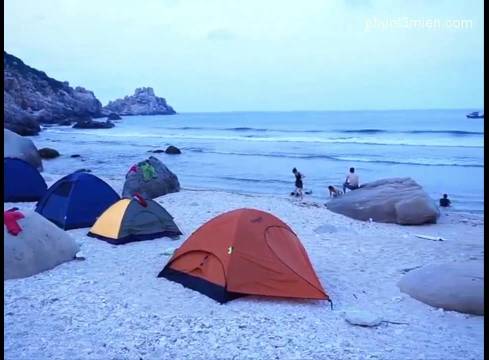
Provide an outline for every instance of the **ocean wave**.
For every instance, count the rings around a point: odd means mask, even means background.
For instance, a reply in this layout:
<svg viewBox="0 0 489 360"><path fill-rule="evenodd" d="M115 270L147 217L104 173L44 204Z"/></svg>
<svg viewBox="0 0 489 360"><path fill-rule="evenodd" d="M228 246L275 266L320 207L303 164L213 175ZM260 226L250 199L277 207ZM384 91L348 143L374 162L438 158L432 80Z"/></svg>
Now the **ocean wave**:
<svg viewBox="0 0 489 360"><path fill-rule="evenodd" d="M174 128L168 128L174 130L204 130L227 131L248 131L265 132L288 133L341 133L378 134L442 134L463 136L464 135L484 135L484 132L480 131L471 131L446 129L440 130L390 130L370 128L362 129L334 129L330 130L322 129L304 129L300 130L294 129L283 129L265 128L243 127L219 128L221 127L176 127Z"/></svg>
<svg viewBox="0 0 489 360"><path fill-rule="evenodd" d="M378 134L382 133L397 134L437 134L458 135L484 135L484 132L473 131L451 130L411 130L399 131L393 130L371 129L349 129L347 130L336 130L337 132L344 133L349 133L372 134Z"/></svg>
<svg viewBox="0 0 489 360"><path fill-rule="evenodd" d="M473 163L444 162L428 160L418 159L404 161L398 160L381 159L367 158L359 156L340 156L330 155L308 154L273 153L257 153L235 152L213 151L201 149L195 150L188 149L192 152L206 153L220 155L244 156L259 157L288 158L295 159L321 159L345 162L358 162L383 164L404 165L427 166L437 166L470 167L483 168L485 164Z"/></svg>
<svg viewBox="0 0 489 360"><path fill-rule="evenodd" d="M273 136L244 136L222 135L215 135L205 134L201 135L193 134L169 134L127 133L105 132L101 133L81 131L74 131L64 134L77 135L89 135L98 137L109 138L125 138L129 140L139 138L152 138L165 139L165 136L174 141L175 139L184 140L221 141L247 141L266 142L289 143L309 143L332 144L347 144L389 146L405 146L428 147L483 148L483 144L463 143L465 144L455 144L449 139L404 139L374 138L366 139L359 137L338 137L326 138L306 136L281 137ZM58 133L64 133L62 130Z"/></svg>
<svg viewBox="0 0 489 360"><path fill-rule="evenodd" d="M296 129L285 129L242 127L223 128L217 127L176 127L167 129L172 130L201 130L224 131L249 132L253 131L258 132L290 133L321 133L328 134L326 133L369 134L441 134L461 136L468 135L484 135L484 132L478 131L450 130L451 129L443 130L395 130L375 129L371 128L367 129L334 129L330 130L320 129L304 129L300 130Z"/></svg>
<svg viewBox="0 0 489 360"><path fill-rule="evenodd" d="M231 128L217 129L215 130L220 130L237 131L256 131L261 132L266 131L270 131L271 129L260 128L244 127L233 127L235 128Z"/></svg>
<svg viewBox="0 0 489 360"><path fill-rule="evenodd" d="M202 153L206 151L202 148L198 147L183 147L182 150L185 150L198 153Z"/></svg>
<svg viewBox="0 0 489 360"><path fill-rule="evenodd" d="M274 179L270 179L258 178L260 179L254 178L244 178L240 177L224 176L218 176L217 179L236 181L254 183L273 183L284 184L288 184L291 182L289 181L280 180Z"/></svg>
<svg viewBox="0 0 489 360"><path fill-rule="evenodd" d="M414 130L410 131L406 131L405 133L418 134L426 133L427 134L440 134L461 135L484 135L484 132L471 131L451 130Z"/></svg>
<svg viewBox="0 0 489 360"><path fill-rule="evenodd" d="M349 130L336 130L337 132L344 133L358 133L369 134L386 133L391 132L387 130L375 129L351 129L353 130L347 129Z"/></svg>
<svg viewBox="0 0 489 360"><path fill-rule="evenodd" d="M227 132L257 132L262 133L267 132L279 134L282 133L287 134L294 133L299 134L303 133L308 134L335 134L335 133L371 135L380 134L409 134L413 135L432 134L458 136L484 136L484 131L471 131L447 129L435 130L391 130L370 128L360 129L285 129L245 127L207 127L185 126L183 127L170 127L158 129L162 131L169 130L173 131L184 130L220 131ZM43 128L47 132L89 134L93 135L95 134L93 130L83 131L70 131L63 127L52 125L54 126ZM149 136L155 134L142 134L141 132L140 136Z"/></svg>

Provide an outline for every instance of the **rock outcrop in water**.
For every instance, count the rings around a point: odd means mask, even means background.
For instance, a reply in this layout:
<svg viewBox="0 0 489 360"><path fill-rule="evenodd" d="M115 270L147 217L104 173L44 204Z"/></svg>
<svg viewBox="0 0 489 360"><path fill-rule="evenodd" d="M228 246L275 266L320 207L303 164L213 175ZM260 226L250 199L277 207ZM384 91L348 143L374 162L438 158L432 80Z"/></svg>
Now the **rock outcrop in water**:
<svg viewBox="0 0 489 360"><path fill-rule="evenodd" d="M84 119L77 122L73 125L73 128L88 129L106 129L111 128L115 126L114 123L109 120L104 121L106 122L100 121L95 121L89 118L88 119Z"/></svg>
<svg viewBox="0 0 489 360"><path fill-rule="evenodd" d="M127 115L171 115L176 114L175 110L168 104L164 98L158 97L155 95L154 90L150 87L136 88L134 95L111 101L103 108L104 114L115 113L122 116Z"/></svg>
<svg viewBox="0 0 489 360"><path fill-rule="evenodd" d="M60 154L57 150L50 148L42 148L37 151L42 159L52 159L56 158L60 156Z"/></svg>
<svg viewBox="0 0 489 360"><path fill-rule="evenodd" d="M393 178L391 179L384 179L362 185L359 189L354 190L334 199L327 203L327 208L334 212L342 214L355 219L367 221L371 218L374 222L395 223L403 225L418 225L428 223L436 223L440 213L435 203L422 188L412 178Z"/></svg>
<svg viewBox="0 0 489 360"><path fill-rule="evenodd" d="M81 87L71 88L67 82L62 82L49 77L43 72L35 69L25 64L18 58L4 51L4 127L22 135L36 135L40 130L39 123L59 123L68 118L75 119L89 117L100 117L102 108L100 101L96 98L92 92Z"/></svg>
<svg viewBox="0 0 489 360"><path fill-rule="evenodd" d="M166 154L181 154L181 150L178 148L172 145L170 145L165 151Z"/></svg>
<svg viewBox="0 0 489 360"><path fill-rule="evenodd" d="M107 120L120 120L122 119L118 114L114 113L111 113L107 115Z"/></svg>

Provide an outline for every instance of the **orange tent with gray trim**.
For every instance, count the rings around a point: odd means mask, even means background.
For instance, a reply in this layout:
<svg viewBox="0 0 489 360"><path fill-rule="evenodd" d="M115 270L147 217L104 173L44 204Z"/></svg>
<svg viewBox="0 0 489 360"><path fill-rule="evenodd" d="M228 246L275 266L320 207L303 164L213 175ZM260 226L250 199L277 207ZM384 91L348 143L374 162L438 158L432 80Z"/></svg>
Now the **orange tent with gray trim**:
<svg viewBox="0 0 489 360"><path fill-rule="evenodd" d="M163 277L200 292L221 303L246 295L258 295L293 298L321 299L329 300L314 270L306 252L297 236L287 224L271 214L256 209L238 209L220 215L210 220L194 232L176 251L158 277Z"/></svg>

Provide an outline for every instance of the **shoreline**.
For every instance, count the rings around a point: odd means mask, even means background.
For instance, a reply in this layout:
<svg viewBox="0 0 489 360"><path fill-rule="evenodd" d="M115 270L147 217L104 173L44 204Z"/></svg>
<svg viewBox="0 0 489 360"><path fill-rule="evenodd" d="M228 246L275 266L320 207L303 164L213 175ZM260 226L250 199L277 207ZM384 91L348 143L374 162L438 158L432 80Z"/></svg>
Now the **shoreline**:
<svg viewBox="0 0 489 360"><path fill-rule="evenodd" d="M315 198L314 195L305 195L301 206L299 201L289 195L274 194L263 192L238 191L232 190L191 186L181 186L181 191L200 192L218 192L228 194L239 195L248 197L261 198L265 197L273 199L280 199L287 200L300 206L324 207L326 210L324 199ZM440 208L440 220L447 216L451 218L456 217L460 217L460 221L463 222L469 220L480 221L484 222L484 212L480 213L475 211L474 212L462 210L458 211L451 208L446 209ZM56 174L44 172L40 174L46 179L47 178L48 187L53 183L64 176ZM110 177L101 176L97 175L109 184L120 181L124 182L124 177L121 179ZM115 190L120 194L122 190L122 184L119 190ZM329 201L328 197L325 202Z"/></svg>
<svg viewBox="0 0 489 360"><path fill-rule="evenodd" d="M181 192L172 193L153 199L163 205L165 198L179 196L178 194L196 193L201 194L237 197L241 197L255 200L258 205L263 201L278 201L293 205L295 207L310 209L317 209L325 212L331 216L344 218L344 221L355 222L362 224L370 224L367 222L350 218L344 215L333 212L326 207L324 202L313 198L311 195L305 195L304 199L301 201L288 195L279 195L263 193L242 192L233 190L206 188L202 187L185 187L181 186ZM440 216L435 224L411 225L403 225L392 223L373 222L373 224L398 227L399 229L426 228L448 224L452 224L476 226L484 226L484 214L479 214L470 212L456 211L444 208L440 208ZM125 178L124 176L116 179L110 177L98 176L107 183L119 194L121 194ZM58 180L64 176L50 173L43 172L41 174L49 187ZM3 203L6 204L15 204L16 203Z"/></svg>
<svg viewBox="0 0 489 360"><path fill-rule="evenodd" d="M213 191L244 196L255 197L263 197L278 198L288 200L292 202L295 202L299 205L301 202L288 195L278 195L269 193L247 192L242 192L230 190L222 189L205 188L189 187L181 187L181 190L186 191L193 191L200 192ZM484 221L484 213L483 211L480 213L477 211L454 210L453 208L444 209L440 208L440 219L443 215L450 216L458 216L470 219L470 218L474 218L476 220ZM301 204L317 207L324 207L325 202L320 199L314 197L314 195L304 195L304 199Z"/></svg>

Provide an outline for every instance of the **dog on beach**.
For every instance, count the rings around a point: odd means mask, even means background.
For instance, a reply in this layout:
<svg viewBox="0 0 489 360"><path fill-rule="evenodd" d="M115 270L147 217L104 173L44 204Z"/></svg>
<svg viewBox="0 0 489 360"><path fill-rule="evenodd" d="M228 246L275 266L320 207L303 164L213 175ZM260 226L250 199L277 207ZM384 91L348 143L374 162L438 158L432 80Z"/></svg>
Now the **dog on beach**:
<svg viewBox="0 0 489 360"><path fill-rule="evenodd" d="M328 185L329 195L331 197L337 197L343 194L344 193L340 190L331 185L329 187Z"/></svg>

